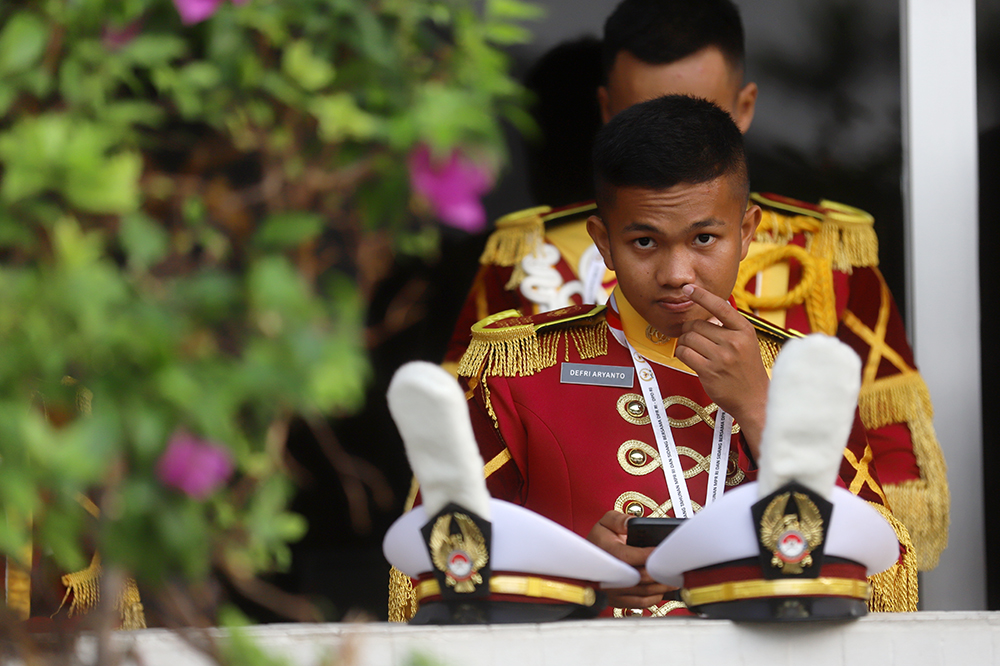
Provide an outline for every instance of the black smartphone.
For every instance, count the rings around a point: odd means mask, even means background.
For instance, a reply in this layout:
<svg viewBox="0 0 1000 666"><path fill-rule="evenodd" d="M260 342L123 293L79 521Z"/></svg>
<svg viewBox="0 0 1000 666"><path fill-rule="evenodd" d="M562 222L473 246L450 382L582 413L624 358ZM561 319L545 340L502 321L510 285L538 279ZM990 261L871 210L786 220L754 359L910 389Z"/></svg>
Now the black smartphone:
<svg viewBox="0 0 1000 666"><path fill-rule="evenodd" d="M664 517L660 518L642 517L634 517L627 522L627 537L626 544L630 546L643 547L656 546L685 520L681 518Z"/></svg>

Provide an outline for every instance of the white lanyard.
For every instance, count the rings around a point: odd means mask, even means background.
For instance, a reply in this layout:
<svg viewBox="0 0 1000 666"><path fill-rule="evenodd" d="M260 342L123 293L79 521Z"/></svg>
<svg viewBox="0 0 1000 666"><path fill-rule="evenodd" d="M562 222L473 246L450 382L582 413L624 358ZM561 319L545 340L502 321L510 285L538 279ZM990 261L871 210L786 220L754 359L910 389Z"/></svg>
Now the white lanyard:
<svg viewBox="0 0 1000 666"><path fill-rule="evenodd" d="M656 377L648 360L636 351L623 334L619 339L624 341L630 353L643 392L650 418L675 516L689 519L694 513L679 457ZM712 446L705 506L716 500L724 492L724 480L727 469L732 430L732 417L719 407L717 411Z"/></svg>

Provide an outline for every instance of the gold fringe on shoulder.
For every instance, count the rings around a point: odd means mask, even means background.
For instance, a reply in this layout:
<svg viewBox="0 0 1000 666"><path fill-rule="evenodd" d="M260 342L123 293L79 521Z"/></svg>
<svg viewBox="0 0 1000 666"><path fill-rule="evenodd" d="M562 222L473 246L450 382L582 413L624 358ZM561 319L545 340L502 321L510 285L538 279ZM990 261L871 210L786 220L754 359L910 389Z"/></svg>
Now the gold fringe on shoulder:
<svg viewBox="0 0 1000 666"><path fill-rule="evenodd" d="M505 215L496 221L495 230L489 237L483 252L479 258L482 265L517 266L526 255L533 251L544 238L544 221L542 216L552 209L547 206L541 206Z"/></svg>
<svg viewBox="0 0 1000 666"><path fill-rule="evenodd" d="M557 364L560 345L564 350L564 358L568 361L571 340L580 359L591 359L607 354L608 346L607 322L603 319L594 324L578 323L571 327L559 328L539 334L532 324L515 325L501 329L474 329L473 338L459 365L459 375L469 377L483 377L482 388L487 410L496 427L497 417L492 407L487 377L504 377L527 376Z"/></svg>
<svg viewBox="0 0 1000 666"><path fill-rule="evenodd" d="M866 428L875 429L889 424L907 422L921 416L933 417L933 407L928 388L920 375L915 372L906 372L868 382L862 387L859 397L860 416Z"/></svg>
<svg viewBox="0 0 1000 666"><path fill-rule="evenodd" d="M541 351L541 363L540 368L552 367L558 360L558 352L561 345L564 351L563 359L568 362L570 358L569 353L571 341L578 356L582 359L590 359L605 355L608 351L608 338L606 321L602 321L592 326L576 326L564 329L543 332L539 337L539 347Z"/></svg>
<svg viewBox="0 0 1000 666"><path fill-rule="evenodd" d="M100 601L100 582L102 569L99 555L95 554L89 566L80 571L63 575L60 581L67 589L64 601L71 593L73 597L68 613L70 617L79 613L86 613L96 608ZM142 629L146 627L144 612L136 582L131 578L127 578L114 607L119 611L120 628L126 630Z"/></svg>
<svg viewBox="0 0 1000 666"><path fill-rule="evenodd" d="M920 571L928 571L937 566L940 556L948 542L950 499L947 478L947 467L933 427L933 410L928 388L917 372L909 372L870 382L862 387L859 403L862 421L869 430L893 423L905 423L910 431L914 455L922 478L883 486L895 514L908 528L916 548L917 566Z"/></svg>
<svg viewBox="0 0 1000 666"><path fill-rule="evenodd" d="M530 323L523 323L496 329L482 328L479 323L474 327L471 341L458 366L458 375L466 377L483 376L527 376L547 366L543 365L542 354L534 325Z"/></svg>
<svg viewBox="0 0 1000 666"><path fill-rule="evenodd" d="M821 220L803 215L792 215L782 214L769 208L763 208L762 216L755 235L755 241L758 242L783 246L789 243L796 233L812 234L818 232L822 225Z"/></svg>
<svg viewBox="0 0 1000 666"><path fill-rule="evenodd" d="M833 250L831 257L834 269L849 273L852 267L878 267L878 240L873 226L874 220L870 214L860 209L828 200L822 200L819 205L828 210L824 227L829 226L836 229L836 235L831 235L827 241Z"/></svg>
<svg viewBox="0 0 1000 666"><path fill-rule="evenodd" d="M826 212L813 215L795 214L793 210L783 212L770 207L777 204L772 201L757 197L753 200L764 205L763 214L755 236L756 242L786 246L795 234L802 233L806 236L806 248L811 255L828 259L835 270L850 273L854 267L878 266L878 240L874 229L872 216L865 211L829 200L820 201L820 205Z"/></svg>
<svg viewBox="0 0 1000 666"><path fill-rule="evenodd" d="M457 368L458 375L465 377L505 377L528 376L556 364L561 341L565 340L564 357L568 360L570 339L581 359L595 358L607 354L607 325L605 320L589 321L584 318L577 318L569 322L552 322L536 325L526 320L522 323L514 323L498 328L489 328L492 323L521 316L515 310L509 310L490 317L474 325L470 343Z"/></svg>
<svg viewBox="0 0 1000 666"><path fill-rule="evenodd" d="M901 545L906 549L902 558L885 571L870 577L871 593L868 605L869 612L916 612L919 595L916 562L916 554L907 529L885 506L869 503L873 507L891 524Z"/></svg>

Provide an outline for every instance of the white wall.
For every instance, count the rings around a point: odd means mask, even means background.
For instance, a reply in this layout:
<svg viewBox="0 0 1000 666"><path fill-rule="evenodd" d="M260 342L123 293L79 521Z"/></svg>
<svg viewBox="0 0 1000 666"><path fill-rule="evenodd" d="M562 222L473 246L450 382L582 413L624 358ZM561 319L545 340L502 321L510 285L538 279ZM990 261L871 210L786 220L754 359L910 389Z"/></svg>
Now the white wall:
<svg viewBox="0 0 1000 666"><path fill-rule="evenodd" d="M901 0L903 20L905 198L907 217L907 253L910 333L916 360L929 387L935 408L935 425L947 462L952 501L949 544L937 568L922 577L922 595L925 609L985 609L985 563L983 522L978 260L978 179L976 103L975 0Z"/></svg>

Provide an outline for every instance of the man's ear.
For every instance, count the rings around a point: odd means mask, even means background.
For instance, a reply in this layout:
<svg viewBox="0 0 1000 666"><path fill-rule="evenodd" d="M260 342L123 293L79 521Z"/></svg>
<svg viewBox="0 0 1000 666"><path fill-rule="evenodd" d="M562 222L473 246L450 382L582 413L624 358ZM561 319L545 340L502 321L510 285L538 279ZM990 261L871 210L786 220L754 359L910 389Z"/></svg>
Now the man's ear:
<svg viewBox="0 0 1000 666"><path fill-rule="evenodd" d="M606 124L612 116L610 108L609 94L606 86L599 86L597 90L597 98L599 105L603 125Z"/></svg>
<svg viewBox="0 0 1000 666"><path fill-rule="evenodd" d="M755 112L755 106L758 93L758 88L755 83L751 82L743 87L738 93L733 111L733 117L736 124L742 133L746 133L750 126Z"/></svg>
<svg viewBox="0 0 1000 666"><path fill-rule="evenodd" d="M754 204L747 209L741 224L741 261L746 258L750 245L754 238L758 226L762 217L762 210L758 205Z"/></svg>
<svg viewBox="0 0 1000 666"><path fill-rule="evenodd" d="M587 220L587 230L602 256L606 267L611 270L615 270L611 253L610 248L609 236L607 227L601 218L595 215L591 215Z"/></svg>

